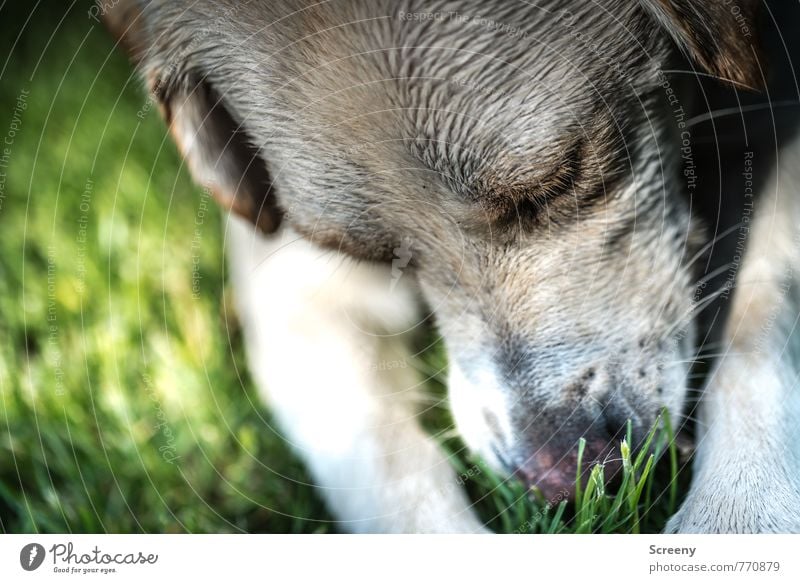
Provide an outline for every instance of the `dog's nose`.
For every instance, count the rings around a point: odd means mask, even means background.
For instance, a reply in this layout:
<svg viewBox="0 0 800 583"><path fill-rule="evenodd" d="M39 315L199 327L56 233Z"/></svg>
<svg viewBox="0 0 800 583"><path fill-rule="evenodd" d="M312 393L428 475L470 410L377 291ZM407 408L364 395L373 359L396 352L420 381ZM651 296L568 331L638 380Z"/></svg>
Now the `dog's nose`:
<svg viewBox="0 0 800 583"><path fill-rule="evenodd" d="M604 477L607 481L612 480L621 473L622 466L620 451L620 442L623 435L623 429L616 430L616 424L603 420L597 424L593 424L582 433L559 431L548 436L537 430L536 441L541 445L530 448L528 456L519 456L520 462L514 472L527 486L538 488L547 500L553 504L565 499L573 499L579 477L584 488L592 467L597 464L602 464ZM579 437L583 437L586 441L581 458L581 468L578 467Z"/></svg>
<svg viewBox="0 0 800 583"><path fill-rule="evenodd" d="M527 460L517 468L515 474L529 487L537 487L546 499L554 504L559 501L574 498L579 473L578 464L578 447L576 443L574 448L566 451L559 447L543 446ZM601 441L587 441L581 462L580 475L582 487L584 487L590 471L595 464L602 464L605 480L613 480L620 472L622 467L618 444Z"/></svg>

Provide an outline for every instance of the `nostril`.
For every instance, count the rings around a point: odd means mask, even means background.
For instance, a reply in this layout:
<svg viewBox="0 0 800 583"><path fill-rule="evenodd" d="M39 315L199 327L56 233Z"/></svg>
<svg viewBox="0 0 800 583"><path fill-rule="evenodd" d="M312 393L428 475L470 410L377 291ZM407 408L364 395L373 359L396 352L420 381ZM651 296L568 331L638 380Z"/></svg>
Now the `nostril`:
<svg viewBox="0 0 800 583"><path fill-rule="evenodd" d="M602 417L602 423L596 423L595 427L602 431L606 439L610 442L617 442L621 440L626 436L629 422L633 423L634 427L638 426L639 422L635 410L619 390L616 393L607 397L604 401L604 406L601 413ZM595 431L595 435L599 436Z"/></svg>
<svg viewBox="0 0 800 583"><path fill-rule="evenodd" d="M627 421L621 421L613 415L605 414L603 417L603 430L609 442L613 442L623 436L626 426Z"/></svg>

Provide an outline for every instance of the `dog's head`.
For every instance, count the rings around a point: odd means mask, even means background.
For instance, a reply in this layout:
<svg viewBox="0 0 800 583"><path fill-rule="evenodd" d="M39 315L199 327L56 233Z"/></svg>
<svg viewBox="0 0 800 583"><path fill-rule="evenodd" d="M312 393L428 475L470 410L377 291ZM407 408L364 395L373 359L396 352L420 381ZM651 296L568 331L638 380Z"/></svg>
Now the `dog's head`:
<svg viewBox="0 0 800 583"><path fill-rule="evenodd" d="M313 241L364 260L392 262L400 248L435 315L449 352L451 400L455 419L469 445L490 460L550 492L571 486L575 473L577 439L586 437L586 462L608 458L628 418L638 439L650 428L663 406L679 418L693 346L694 277L692 273L691 166L678 176L679 138L691 157L690 138L679 95L662 72L676 43L705 71L733 83L756 86L760 77L750 41L753 2L695 2L688 0L627 0L527 2L472 0L441 2L342 0L327 3L196 1L115 2L105 16L136 60L198 179L210 185L221 202L268 233L284 224Z"/></svg>

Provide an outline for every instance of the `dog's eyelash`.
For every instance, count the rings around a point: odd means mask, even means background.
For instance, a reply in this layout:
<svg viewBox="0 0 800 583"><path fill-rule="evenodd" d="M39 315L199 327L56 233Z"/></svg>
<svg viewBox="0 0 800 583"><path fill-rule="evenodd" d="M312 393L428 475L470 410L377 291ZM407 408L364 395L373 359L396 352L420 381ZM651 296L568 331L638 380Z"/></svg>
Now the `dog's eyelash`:
<svg viewBox="0 0 800 583"><path fill-rule="evenodd" d="M574 196L583 173L585 145L583 140L578 140L570 146L560 165L550 173L535 183L514 188L507 188L493 192L485 199L484 208L497 223L504 225L520 224L526 226L538 221L550 215L549 210L552 204L566 196Z"/></svg>
<svg viewBox="0 0 800 583"><path fill-rule="evenodd" d="M585 142L582 140L578 140L569 148L560 167L556 169L547 177L540 182L539 187L540 196L547 198L551 198L563 194L568 191L572 190L580 177L583 166L585 151Z"/></svg>

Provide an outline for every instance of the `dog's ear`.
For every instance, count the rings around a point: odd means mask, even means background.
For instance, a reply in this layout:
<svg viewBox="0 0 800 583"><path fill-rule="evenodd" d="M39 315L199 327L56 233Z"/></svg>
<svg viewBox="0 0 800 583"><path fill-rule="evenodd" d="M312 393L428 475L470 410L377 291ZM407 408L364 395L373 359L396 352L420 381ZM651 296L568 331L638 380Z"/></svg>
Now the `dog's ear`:
<svg viewBox="0 0 800 583"><path fill-rule="evenodd" d="M158 39L147 21L147 11L138 0L117 0L99 13L103 21L142 73L152 97L158 104L161 112L196 181L208 188L222 206L254 223L261 231L272 234L280 225L282 214L271 187L272 182L260 151L225 105L219 93L207 82L202 72L184 68L181 63L158 54Z"/></svg>
<svg viewBox="0 0 800 583"><path fill-rule="evenodd" d="M761 0L738 0L734 2L722 0L643 0L644 5L667 31L685 54L696 62L707 72L723 80L755 89L763 87L764 82L759 59L760 53L756 27L757 10Z"/></svg>

